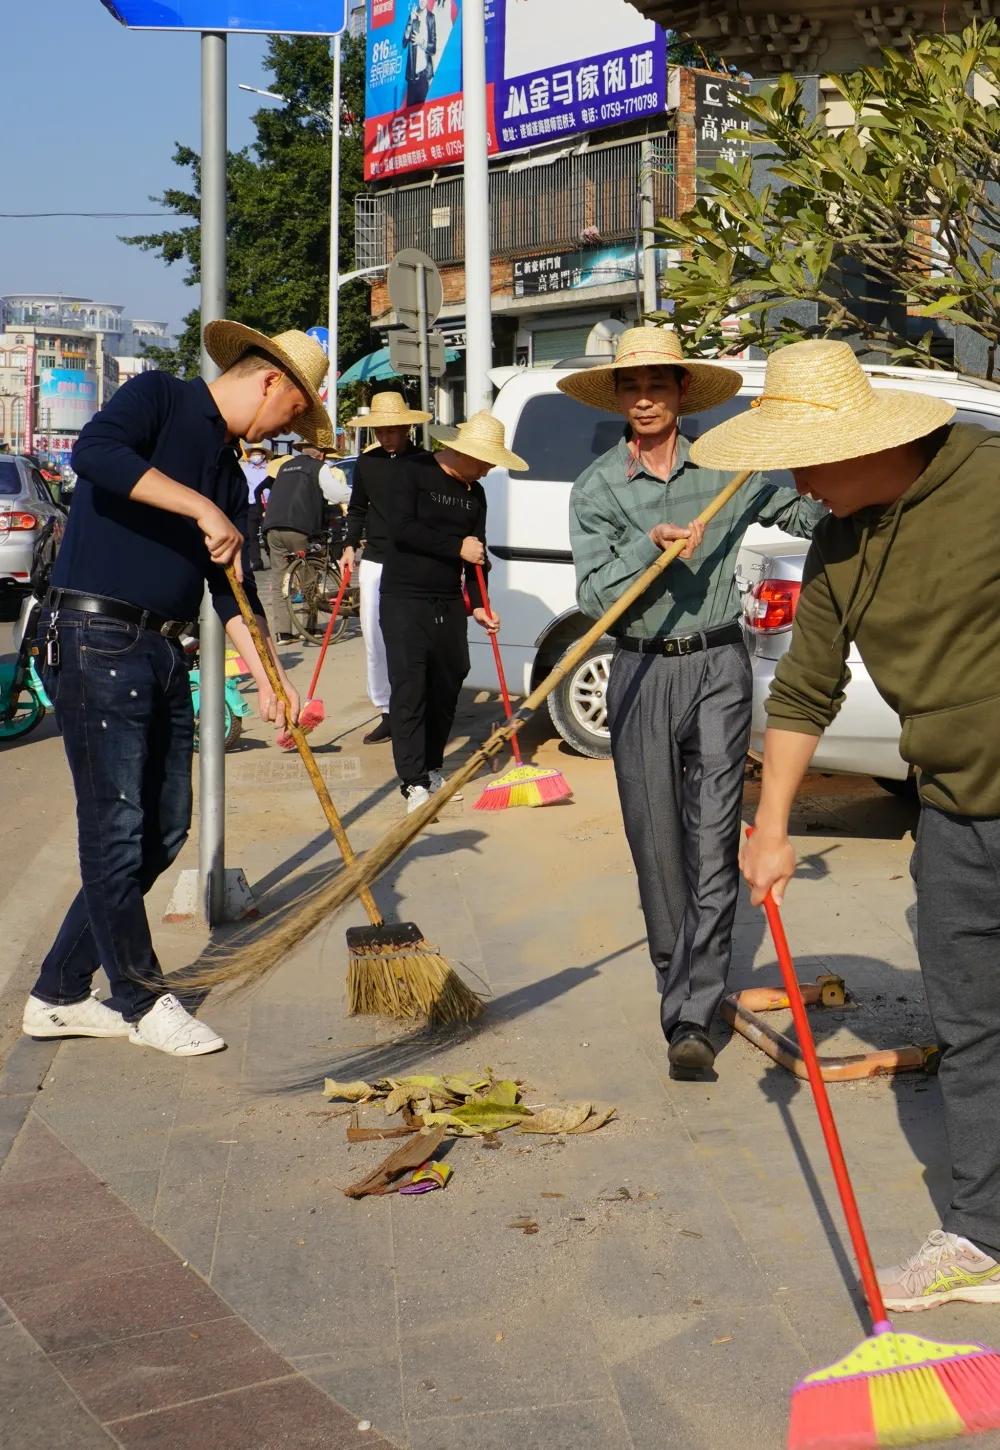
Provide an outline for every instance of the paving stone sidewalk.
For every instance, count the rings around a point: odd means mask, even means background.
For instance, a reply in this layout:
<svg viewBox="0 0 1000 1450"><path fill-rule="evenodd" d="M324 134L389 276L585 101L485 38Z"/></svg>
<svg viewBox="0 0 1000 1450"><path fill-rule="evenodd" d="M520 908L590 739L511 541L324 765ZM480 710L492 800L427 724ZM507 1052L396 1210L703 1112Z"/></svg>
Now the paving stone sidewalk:
<svg viewBox="0 0 1000 1450"><path fill-rule="evenodd" d="M15 1393L0 1394L0 1442L22 1450L118 1445L233 1450L388 1444L403 1450L694 1450L738 1443L777 1450L785 1441L789 1389L801 1374L838 1358L865 1334L853 1274L807 1092L745 1042L720 1030L717 1080L683 1084L669 1080L635 890L608 767L567 755L547 740L539 755L571 777L575 802L546 811L477 815L469 799L448 809L376 892L387 915L414 920L491 999L482 1023L448 1036L343 1016L344 927L364 919L351 910L300 948L261 988L243 997L211 998L202 1011L231 1044L225 1054L179 1063L121 1042L18 1045L0 1085L0 1131L14 1141L0 1178L0 1354ZM804 871L789 896L785 922L804 978L839 970L864 1005L821 1031L831 1047L844 1031L877 1044L927 1033L911 934L907 809L872 792L848 798L817 788L796 817ZM455 1175L444 1194L349 1201L340 1190L388 1151L380 1143L351 1146L321 1092L323 1079L484 1067L523 1079L528 1102L613 1102L618 1120L588 1138L459 1140L448 1151ZM834 1098L877 1260L908 1254L936 1222L945 1159L935 1082L911 1076L835 1087ZM317 808L293 760L278 757L259 729L229 764L229 859L243 865L267 909L332 859ZM331 718L315 736L334 795L360 850L400 816L385 748L358 744L369 709L357 690L359 641L338 646L325 696ZM733 986L778 980L760 917L740 902ZM1000 1341L1000 1311L948 1309L907 1324L937 1339ZM203 938L197 926L158 928L169 967L195 956ZM479 733L494 709L468 707L459 731Z"/></svg>

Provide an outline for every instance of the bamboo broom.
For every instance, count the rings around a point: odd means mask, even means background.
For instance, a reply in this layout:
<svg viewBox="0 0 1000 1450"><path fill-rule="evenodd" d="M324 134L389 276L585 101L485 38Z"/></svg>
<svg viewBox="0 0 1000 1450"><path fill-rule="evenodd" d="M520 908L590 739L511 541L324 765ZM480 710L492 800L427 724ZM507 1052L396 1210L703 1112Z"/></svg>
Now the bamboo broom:
<svg viewBox="0 0 1000 1450"><path fill-rule="evenodd" d="M365 856L350 863L345 870L314 887L270 929L243 943L238 938L208 954L201 966L185 970L185 989L206 990L225 985L252 985L274 970L325 919L370 886L440 812L441 807L487 763L500 752L564 678L622 615L684 551L684 539L671 544L622 594L597 622L570 648L509 719L495 729L463 765L450 776L432 798L393 827ZM705 525L725 507L751 475L752 469L736 474L697 517Z"/></svg>
<svg viewBox="0 0 1000 1450"><path fill-rule="evenodd" d="M366 883L356 891L372 925L368 928L350 928L347 933L348 954L348 1007L350 1014L367 1013L408 1020L421 1015L437 1023L471 1020L482 1011L482 999L466 986L443 957L425 941L417 925L411 922L386 925ZM273 691L286 708L285 731L300 755L346 867L350 868L358 861L300 724L291 724L289 702L245 592L231 564L226 569L227 578Z"/></svg>

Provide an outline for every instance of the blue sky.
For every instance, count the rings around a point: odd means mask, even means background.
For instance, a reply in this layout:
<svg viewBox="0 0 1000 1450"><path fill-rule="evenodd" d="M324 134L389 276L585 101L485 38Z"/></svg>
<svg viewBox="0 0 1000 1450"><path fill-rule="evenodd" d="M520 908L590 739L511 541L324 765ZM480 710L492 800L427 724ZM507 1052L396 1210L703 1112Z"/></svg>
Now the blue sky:
<svg viewBox="0 0 1000 1450"><path fill-rule="evenodd" d="M132 31L117 24L98 0L11 0L4 16L3 92L7 124L0 212L91 211L152 211L148 196L187 179L170 161L175 140L200 149L200 43L197 35ZM197 291L184 286L178 264L168 269L157 257L119 243L117 236L157 229L170 220L0 219L0 295L19 291L62 292L124 304L129 315L166 320L173 328L197 301ZM237 89L238 82L267 86L260 66L266 40L257 34L229 36L229 143L232 150L254 139L250 116L264 102Z"/></svg>

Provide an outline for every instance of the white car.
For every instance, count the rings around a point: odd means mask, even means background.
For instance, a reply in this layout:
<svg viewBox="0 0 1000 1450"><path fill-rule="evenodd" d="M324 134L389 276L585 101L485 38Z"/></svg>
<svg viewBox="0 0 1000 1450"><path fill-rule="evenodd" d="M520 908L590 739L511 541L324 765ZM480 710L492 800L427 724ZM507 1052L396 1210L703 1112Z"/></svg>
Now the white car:
<svg viewBox="0 0 1000 1450"><path fill-rule="evenodd" d="M530 465L526 474L494 469L484 481L489 503L490 600L501 617L501 654L512 693L526 695L592 622L577 609L574 570L569 540L569 495L574 479L622 435L623 417L593 409L559 392L556 384L568 371L607 360L589 357L558 368L518 371L501 386L492 411L505 424L507 444ZM744 603L744 623L754 667L752 751L760 751L764 725L764 704L777 659L787 649L807 544L777 529L752 526L737 563L737 580ZM818 747L814 765L820 770L872 774L888 782L905 783L909 771L898 752L899 722L874 688L855 651L851 653L852 678L842 710ZM563 739L582 754L598 758L611 754L604 699L614 641L606 636L548 698L552 721ZM958 419L1000 428L1000 388L946 372L875 366L866 368L875 386L933 393L957 404ZM723 363L744 375L740 393L719 408L682 420L682 431L692 439L745 407L763 390L764 361L735 360ZM481 631L470 631L470 688L497 691L492 652ZM791 483L788 475L771 475Z"/></svg>

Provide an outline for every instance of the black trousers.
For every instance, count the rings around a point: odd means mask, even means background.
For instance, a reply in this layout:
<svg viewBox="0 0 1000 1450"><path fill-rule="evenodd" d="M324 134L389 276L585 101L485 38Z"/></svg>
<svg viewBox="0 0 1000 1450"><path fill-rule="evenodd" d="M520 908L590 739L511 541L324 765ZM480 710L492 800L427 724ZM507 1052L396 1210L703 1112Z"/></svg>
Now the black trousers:
<svg viewBox="0 0 1000 1450"><path fill-rule="evenodd" d="M911 868L917 891L917 943L925 993L936 1037L942 1051L938 1076L952 1167L952 1200L941 1221L947 1231L966 1237L995 1259L1000 1257L1000 1146L996 1132L1000 1106L1000 994L997 989L1000 953L1000 818L963 818L926 806L922 807Z"/></svg>
<svg viewBox="0 0 1000 1450"><path fill-rule="evenodd" d="M465 607L461 598L431 599L380 594L380 623L385 644L390 688L390 722L395 769L404 787L417 783L428 785L427 772L440 769L456 711L461 687L470 667Z"/></svg>
<svg viewBox="0 0 1000 1450"><path fill-rule="evenodd" d="M263 508L258 504L251 504L248 515L248 532L247 541L251 565L256 570L262 569L263 563L259 533L264 514Z"/></svg>

